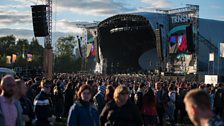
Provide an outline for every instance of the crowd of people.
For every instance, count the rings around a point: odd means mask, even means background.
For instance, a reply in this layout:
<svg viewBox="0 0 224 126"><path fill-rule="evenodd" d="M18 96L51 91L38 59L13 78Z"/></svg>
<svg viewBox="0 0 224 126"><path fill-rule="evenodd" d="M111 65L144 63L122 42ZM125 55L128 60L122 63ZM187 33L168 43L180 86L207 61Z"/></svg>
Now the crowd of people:
<svg viewBox="0 0 224 126"><path fill-rule="evenodd" d="M14 77L10 75L7 75L1 78L0 99L0 126L53 126L57 121L61 121L62 118L67 118L67 126L148 126L181 125L191 125L190 120L194 126L224 126L223 120L224 104L224 84L218 84L215 85L196 82L188 82L185 80L180 80L169 78L146 75L137 76L121 75L103 75L81 74L55 74L52 80L49 80L43 77L36 77L32 78L24 77Z"/></svg>

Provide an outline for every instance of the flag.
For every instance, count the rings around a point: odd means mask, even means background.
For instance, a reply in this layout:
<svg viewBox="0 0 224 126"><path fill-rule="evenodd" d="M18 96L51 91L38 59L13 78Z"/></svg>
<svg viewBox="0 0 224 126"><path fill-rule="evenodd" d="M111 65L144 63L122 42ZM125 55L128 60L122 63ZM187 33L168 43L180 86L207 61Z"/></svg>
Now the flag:
<svg viewBox="0 0 224 126"><path fill-rule="evenodd" d="M220 43L220 57L223 57L224 59L224 43Z"/></svg>
<svg viewBox="0 0 224 126"><path fill-rule="evenodd" d="M32 62L32 59L33 55L31 54L27 54L27 60L28 62Z"/></svg>
<svg viewBox="0 0 224 126"><path fill-rule="evenodd" d="M11 64L11 56L6 56L6 62L7 64Z"/></svg>
<svg viewBox="0 0 224 126"><path fill-rule="evenodd" d="M209 53L209 61L214 61L214 53Z"/></svg>
<svg viewBox="0 0 224 126"><path fill-rule="evenodd" d="M12 63L15 63L16 61L17 55L16 54L12 54Z"/></svg>

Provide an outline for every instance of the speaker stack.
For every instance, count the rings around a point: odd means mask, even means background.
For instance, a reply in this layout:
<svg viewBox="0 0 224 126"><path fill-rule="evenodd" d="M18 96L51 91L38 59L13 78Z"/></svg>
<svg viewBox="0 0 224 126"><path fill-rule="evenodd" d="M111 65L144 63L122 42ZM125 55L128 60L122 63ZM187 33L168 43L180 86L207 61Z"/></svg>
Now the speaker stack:
<svg viewBox="0 0 224 126"><path fill-rule="evenodd" d="M33 5L32 7L31 5L32 11L33 28L35 37L44 37L48 35L49 35L48 26L46 12L47 5Z"/></svg>

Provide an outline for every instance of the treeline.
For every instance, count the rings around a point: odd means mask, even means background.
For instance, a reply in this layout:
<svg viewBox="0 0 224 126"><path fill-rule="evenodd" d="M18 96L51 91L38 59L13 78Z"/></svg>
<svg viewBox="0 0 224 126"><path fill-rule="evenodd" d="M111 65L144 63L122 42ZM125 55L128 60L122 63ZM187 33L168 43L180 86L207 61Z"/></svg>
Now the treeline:
<svg viewBox="0 0 224 126"><path fill-rule="evenodd" d="M43 61L43 46L39 44L38 40L35 38L32 39L30 43L27 39L19 38L21 39L15 39L17 38L13 35L9 35L7 36L0 37L0 66L5 67L28 67L26 66L33 67L42 67ZM10 56L12 56L14 53L16 56L16 60L15 62L10 64L6 62L7 58L5 57ZM28 62L27 59L27 54L32 54L32 62Z"/></svg>
<svg viewBox="0 0 224 126"><path fill-rule="evenodd" d="M18 39L13 35L6 35L8 36L4 36L0 37L0 67L9 67L11 68L16 67L20 67L33 69L38 68L42 68L43 64L43 57L44 47L39 43L38 39L34 38L29 42L27 39L22 38ZM55 47L53 47L54 53L54 60L53 62L54 72L75 72L80 70L81 66L81 58L75 56L74 50L77 45L77 42L73 36L68 36L64 37L60 37L57 41ZM16 55L16 61L11 63L11 64L7 63L7 56L12 56L13 54ZM32 61L28 62L27 57L28 59L27 54L32 54Z"/></svg>

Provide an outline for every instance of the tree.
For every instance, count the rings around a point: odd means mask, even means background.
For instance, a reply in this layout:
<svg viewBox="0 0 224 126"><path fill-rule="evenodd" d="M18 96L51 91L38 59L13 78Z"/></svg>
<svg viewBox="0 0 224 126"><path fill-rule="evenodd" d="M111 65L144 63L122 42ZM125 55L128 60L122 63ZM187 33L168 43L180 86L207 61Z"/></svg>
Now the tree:
<svg viewBox="0 0 224 126"><path fill-rule="evenodd" d="M23 55L27 54L28 49L29 47L29 43L27 39L18 39L17 43L16 44L16 51L18 55Z"/></svg>
<svg viewBox="0 0 224 126"><path fill-rule="evenodd" d="M74 47L76 46L77 42L78 41L76 41L74 36L68 36L66 37L61 37L57 40L56 47L56 55L60 57L61 56L71 56L73 55Z"/></svg>
<svg viewBox="0 0 224 126"><path fill-rule="evenodd" d="M30 44L29 49L29 53L36 55L42 54L43 53L43 49L44 49L42 45L40 45L38 40L35 38L33 38Z"/></svg>
<svg viewBox="0 0 224 126"><path fill-rule="evenodd" d="M43 53L44 49L42 45L40 45L38 40L35 38L33 38L29 46L28 53L32 54L33 56L33 60L30 64L34 67L41 66L43 66Z"/></svg>
<svg viewBox="0 0 224 126"><path fill-rule="evenodd" d="M67 37L61 37L57 40L56 47L56 52L55 63L54 68L55 72L72 72L79 71L81 67L80 64L80 59L76 60L75 59L74 54L73 54L75 46L76 46L77 42L73 36L69 36Z"/></svg>
<svg viewBox="0 0 224 126"><path fill-rule="evenodd" d="M0 37L0 55L7 56L5 55L10 55L14 53L15 53L15 43L16 39L15 36L11 35L8 36Z"/></svg>

